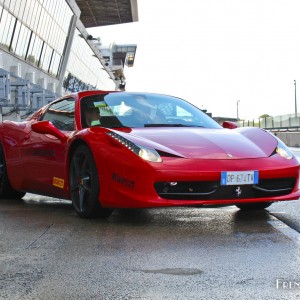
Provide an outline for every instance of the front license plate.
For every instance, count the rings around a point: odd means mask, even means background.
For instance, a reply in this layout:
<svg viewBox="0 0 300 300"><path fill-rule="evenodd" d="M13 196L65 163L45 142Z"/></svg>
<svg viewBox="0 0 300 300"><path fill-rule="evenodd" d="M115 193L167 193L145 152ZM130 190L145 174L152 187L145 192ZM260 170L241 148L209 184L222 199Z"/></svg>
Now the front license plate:
<svg viewBox="0 0 300 300"><path fill-rule="evenodd" d="M238 185L257 184L258 182L259 176L259 172L257 171L231 171L229 172L221 172L221 185Z"/></svg>

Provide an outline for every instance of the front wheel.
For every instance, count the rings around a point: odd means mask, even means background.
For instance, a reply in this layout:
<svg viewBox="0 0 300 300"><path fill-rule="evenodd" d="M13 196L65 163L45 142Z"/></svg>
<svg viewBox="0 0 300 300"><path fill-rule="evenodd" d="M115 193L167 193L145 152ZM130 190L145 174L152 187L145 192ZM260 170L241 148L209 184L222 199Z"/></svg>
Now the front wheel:
<svg viewBox="0 0 300 300"><path fill-rule="evenodd" d="M268 207L273 203L271 202L262 202L260 203L251 203L239 204L235 205L241 210L247 211L252 210L262 210Z"/></svg>
<svg viewBox="0 0 300 300"><path fill-rule="evenodd" d="M71 160L70 167L70 172L69 176L70 184L69 183L72 202L73 207L78 215L83 218L89 218L98 216L104 218L109 216L112 212L112 210L103 208L100 203L98 198L99 196L99 185L98 174L94 159L91 152L87 146L82 145L77 148L74 153Z"/></svg>

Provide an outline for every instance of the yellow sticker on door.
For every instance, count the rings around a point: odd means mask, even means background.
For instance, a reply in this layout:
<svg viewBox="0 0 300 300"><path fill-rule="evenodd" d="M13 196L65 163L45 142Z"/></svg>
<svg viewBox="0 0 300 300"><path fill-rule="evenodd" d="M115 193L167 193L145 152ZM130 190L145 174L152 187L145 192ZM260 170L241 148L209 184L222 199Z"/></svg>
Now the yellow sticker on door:
<svg viewBox="0 0 300 300"><path fill-rule="evenodd" d="M59 188L64 188L64 180L60 178L54 177L53 178L53 186L55 186Z"/></svg>

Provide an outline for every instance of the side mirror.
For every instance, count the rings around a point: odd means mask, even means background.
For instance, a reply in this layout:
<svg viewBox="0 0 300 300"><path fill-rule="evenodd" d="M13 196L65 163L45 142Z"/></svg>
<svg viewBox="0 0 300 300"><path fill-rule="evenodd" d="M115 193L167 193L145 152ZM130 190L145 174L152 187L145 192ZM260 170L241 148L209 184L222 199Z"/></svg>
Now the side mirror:
<svg viewBox="0 0 300 300"><path fill-rule="evenodd" d="M52 135L57 138L63 142L67 141L67 137L58 129L49 121L47 120L45 121L39 121L32 124L31 127L34 132L42 134L48 134Z"/></svg>
<svg viewBox="0 0 300 300"><path fill-rule="evenodd" d="M235 122L228 121L224 121L222 125L224 129L225 128L230 129L234 129L238 127Z"/></svg>

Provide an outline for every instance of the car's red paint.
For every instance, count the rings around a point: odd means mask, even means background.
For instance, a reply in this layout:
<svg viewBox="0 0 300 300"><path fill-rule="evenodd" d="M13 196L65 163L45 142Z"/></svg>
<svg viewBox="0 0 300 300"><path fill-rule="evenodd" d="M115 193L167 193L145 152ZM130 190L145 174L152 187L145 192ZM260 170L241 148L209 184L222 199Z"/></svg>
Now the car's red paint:
<svg viewBox="0 0 300 300"><path fill-rule="evenodd" d="M234 122L228 121L224 121L222 124L223 127L229 129L236 129L238 127L236 123Z"/></svg>
<svg viewBox="0 0 300 300"><path fill-rule="evenodd" d="M205 127L182 127L175 123L183 120L177 119L173 123L162 125L158 123L153 127L147 123L147 127L135 126L106 127L102 126L83 128L81 109L82 100L90 96L105 95L109 92L97 91L87 91L67 96L52 103L61 103L62 99L68 99L69 103L74 103L74 130L61 130L44 117L48 114L54 115L58 112L48 106L41 109L24 122L3 121L0 126L0 140L6 162L7 174L11 187L15 190L62 198L71 199L70 188L70 163L75 150L80 145L86 145L92 153L96 165L100 189L98 200L104 208L148 207L254 203L259 203L298 199L300 195L299 188L299 163L295 157L287 159L274 152L279 141L268 132L257 128L224 129L216 123ZM256 192L249 192L252 197L243 197L237 194L234 189L223 197L222 191L214 197L197 196L194 183L213 182L217 185L220 181L222 171L248 171L259 170L259 180L278 180L288 178L293 180L293 186L288 193L271 194L254 196ZM155 149L162 159L162 163L146 161L123 144L128 142L141 147ZM182 184L185 196L172 197L171 191L167 198L159 194L155 187L158 183L165 184L166 190L173 191L174 186ZM119 118L128 118L127 113L119 113L124 105L128 108L131 93L113 93L115 97L125 98L118 111ZM111 117L112 107L105 106ZM60 113L70 114L73 112L60 110ZM172 108L166 104L165 112ZM125 142L121 143L117 137L123 138ZM116 134L117 138L112 137L109 133ZM132 97L142 97L142 93ZM192 120L186 118L187 125ZM270 188L267 183L264 187Z"/></svg>
<svg viewBox="0 0 300 300"><path fill-rule="evenodd" d="M183 127L175 130L168 128L143 128L133 129L128 135L124 135L132 140L137 143L143 143L148 146L157 149L168 152L175 153L180 156L187 158L218 159L224 159L228 158L228 152L233 155L232 159L258 158L263 157L269 157L274 150L277 144L276 140L268 133L257 128L251 128L249 135L244 128L240 130L219 129L197 128L187 128ZM261 141L259 148L257 145L257 140Z"/></svg>

